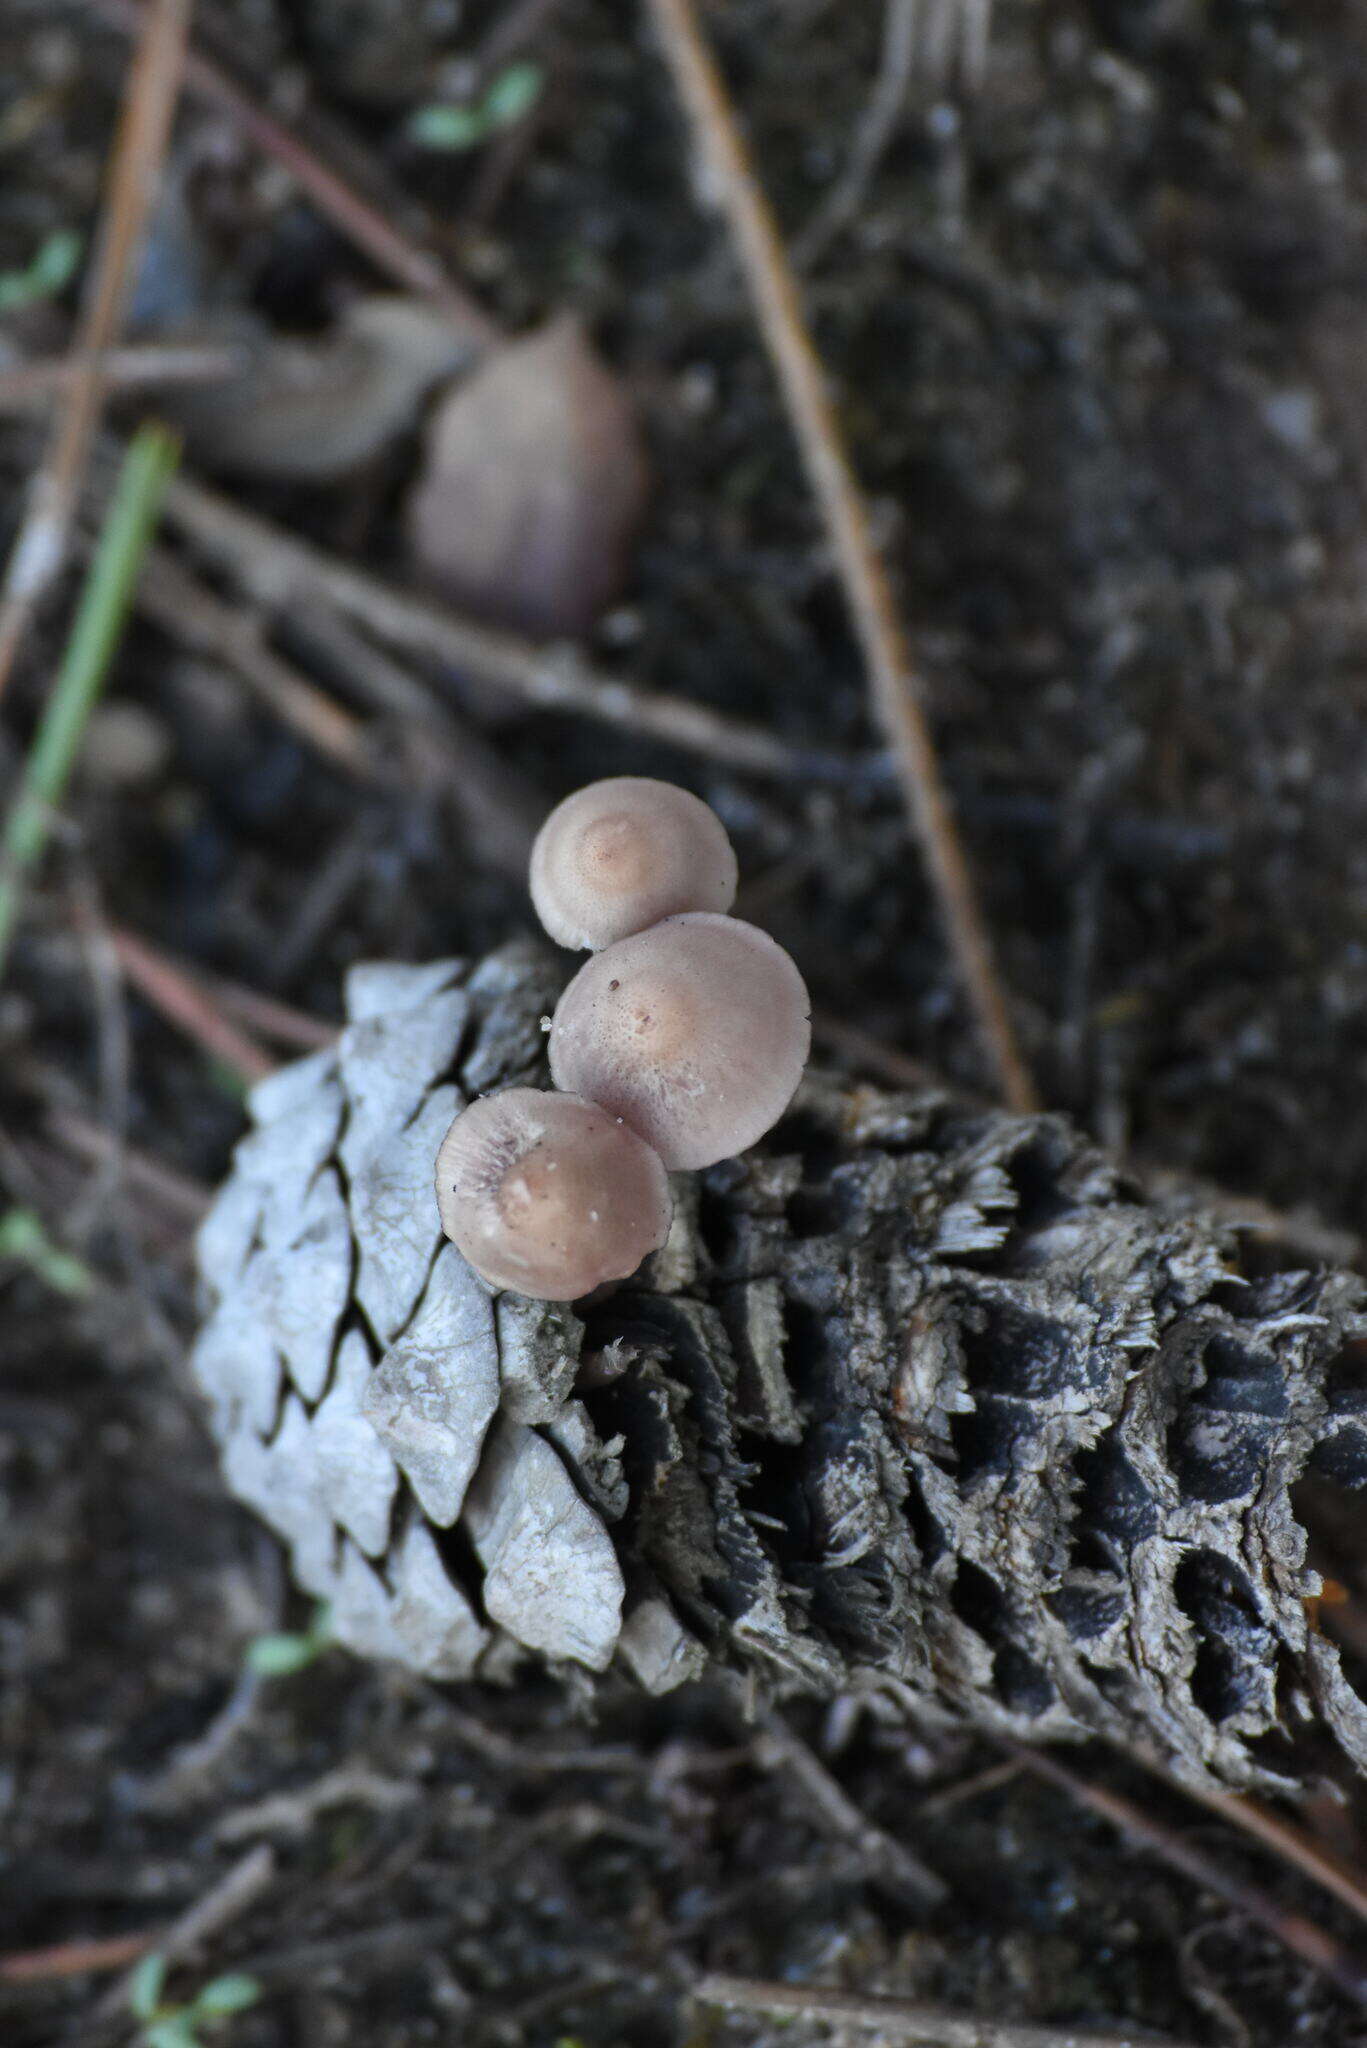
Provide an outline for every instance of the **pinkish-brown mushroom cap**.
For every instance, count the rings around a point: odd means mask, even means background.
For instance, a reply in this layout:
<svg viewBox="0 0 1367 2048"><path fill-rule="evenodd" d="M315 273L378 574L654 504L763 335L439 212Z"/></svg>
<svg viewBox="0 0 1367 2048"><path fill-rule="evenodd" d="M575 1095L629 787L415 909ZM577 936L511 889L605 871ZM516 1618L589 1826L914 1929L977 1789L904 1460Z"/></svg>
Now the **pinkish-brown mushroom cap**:
<svg viewBox="0 0 1367 2048"><path fill-rule="evenodd" d="M567 948L597 950L683 911L727 911L736 893L738 863L722 823L705 803L679 786L648 778L617 777L596 781L566 798L547 818L532 849L530 880L534 909L551 938Z"/></svg>
<svg viewBox="0 0 1367 2048"><path fill-rule="evenodd" d="M574 1300L607 1281L628 1277L668 1236L672 1206L667 1176L659 1157L627 1126L597 1104L574 1095L516 1087L471 1103L452 1123L437 1153L436 1188L443 1229L473 1269L492 1286L550 1300Z"/></svg>
<svg viewBox="0 0 1367 2048"><path fill-rule="evenodd" d="M741 921L714 913L675 916L605 949L584 965L566 990L555 1012L548 1046L555 1083L600 1103L644 1138L671 1169L702 1167L748 1148L779 1119L798 1086L811 1047L808 991L790 957L767 933Z"/></svg>

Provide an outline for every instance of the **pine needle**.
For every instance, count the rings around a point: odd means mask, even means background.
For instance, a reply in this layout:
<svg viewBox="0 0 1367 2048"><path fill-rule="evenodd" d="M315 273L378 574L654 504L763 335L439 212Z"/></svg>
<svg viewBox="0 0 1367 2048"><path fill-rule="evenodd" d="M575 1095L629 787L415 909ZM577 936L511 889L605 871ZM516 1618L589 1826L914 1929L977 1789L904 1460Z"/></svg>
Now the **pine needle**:
<svg viewBox="0 0 1367 2048"><path fill-rule="evenodd" d="M178 458L179 440L164 427L153 424L142 427L130 443L87 575L57 678L32 743L0 843L0 976L4 971L27 877L43 857L54 815L65 794L89 716L98 699L129 610L141 563Z"/></svg>

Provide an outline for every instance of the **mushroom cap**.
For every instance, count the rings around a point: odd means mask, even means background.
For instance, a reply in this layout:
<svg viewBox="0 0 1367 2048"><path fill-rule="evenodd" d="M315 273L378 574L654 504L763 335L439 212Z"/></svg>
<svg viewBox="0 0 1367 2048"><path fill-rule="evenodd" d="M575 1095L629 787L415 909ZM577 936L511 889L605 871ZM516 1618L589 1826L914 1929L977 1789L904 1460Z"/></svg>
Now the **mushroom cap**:
<svg viewBox="0 0 1367 2048"><path fill-rule="evenodd" d="M638 1132L671 1169L702 1167L746 1149L777 1121L798 1087L810 1048L810 1005L805 985L792 959L768 934L742 921L711 912L675 916L607 948L584 965L565 991L554 1015L548 1048L555 1085L589 1097Z"/></svg>
<svg viewBox="0 0 1367 2048"><path fill-rule="evenodd" d="M568 948L596 950L649 927L664 917L687 911L726 911L734 900L737 884L737 860L721 821L701 800L679 786L650 778L614 777L595 782L569 796L550 813L536 839L531 858L530 883L534 908L551 939Z"/></svg>
<svg viewBox="0 0 1367 2048"><path fill-rule="evenodd" d="M436 1189L443 1230L471 1266L491 1286L550 1300L574 1300L606 1281L628 1277L668 1235L673 1205L662 1161L641 1138L608 1111L576 1095L516 1087L472 1102L452 1123L436 1154Z"/></svg>

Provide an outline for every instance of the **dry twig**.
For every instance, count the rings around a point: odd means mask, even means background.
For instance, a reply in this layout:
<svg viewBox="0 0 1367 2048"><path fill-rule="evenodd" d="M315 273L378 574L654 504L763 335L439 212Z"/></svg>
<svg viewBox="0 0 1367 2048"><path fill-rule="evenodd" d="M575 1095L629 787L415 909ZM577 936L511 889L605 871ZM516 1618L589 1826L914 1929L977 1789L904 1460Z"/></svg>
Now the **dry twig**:
<svg viewBox="0 0 1367 2048"><path fill-rule="evenodd" d="M850 1062L854 1068L895 1088L924 1089L948 1089L950 1085L943 1077L920 1061L881 1040L862 1028L822 1010L812 1013L813 1037Z"/></svg>
<svg viewBox="0 0 1367 2048"><path fill-rule="evenodd" d="M934 2048L1183 2048L1181 2043L1145 2032L1097 2030L1066 2025L1036 2025L974 2017L947 2007L896 1997L711 1974L701 1979L694 1989L695 2000L733 2010L875 2028L887 2039L934 2044Z"/></svg>
<svg viewBox="0 0 1367 2048"><path fill-rule="evenodd" d="M284 611L304 600L322 601L365 626L376 638L416 658L431 661L536 708L582 716L721 762L733 771L782 780L831 775L858 776L860 765L791 749L761 729L733 721L692 702L630 685L597 672L568 645L540 646L476 624L448 610L391 586L247 513L200 484L181 478L167 497L166 520L266 607Z"/></svg>
<svg viewBox="0 0 1367 2048"><path fill-rule="evenodd" d="M110 933L121 969L143 997L169 1021L250 1085L274 1071L276 1063L249 1035L222 1015L211 997L170 960L147 941L123 929Z"/></svg>
<svg viewBox="0 0 1367 2048"><path fill-rule="evenodd" d="M352 1761L338 1766L304 1786L272 1794L222 1814L213 1824L214 1839L230 1845L258 1835L305 1836L323 1811L339 1805L353 1805L382 1813L395 1811L428 1797L426 1788L417 1780L383 1777L364 1764Z"/></svg>
<svg viewBox="0 0 1367 2048"><path fill-rule="evenodd" d="M1320 1217L1306 1202L1290 1210L1282 1210L1246 1191L1236 1193L1213 1182L1193 1177L1189 1172L1179 1172L1145 1154L1129 1154L1130 1165L1156 1193L1199 1204L1230 1227L1291 1249L1309 1265L1360 1266L1364 1249L1361 1234Z"/></svg>
<svg viewBox="0 0 1367 2048"><path fill-rule="evenodd" d="M261 1037L294 1049L314 1051L332 1044L338 1035L338 1026L300 1011L274 997L203 968L174 958L129 929L114 924L107 933L116 952L122 944L144 954L155 952L162 963L186 981L197 984L207 999L218 1003L220 1007Z"/></svg>
<svg viewBox="0 0 1367 2048"><path fill-rule="evenodd" d="M806 325L792 270L768 202L757 179L720 72L701 35L690 0L647 0L700 156L728 223L767 348L779 378L811 484L819 503L866 663L874 709L891 746L911 819L936 895L962 981L1006 1102L1020 1111L1036 1107L1036 1092L1019 1050L994 964L989 940L934 750L910 647L872 531L867 507L849 459L821 363Z"/></svg>
<svg viewBox="0 0 1367 2048"><path fill-rule="evenodd" d="M179 91L192 0L153 0L147 11L128 85L98 242L72 359L72 371L48 448L31 483L27 506L8 562L0 598L0 694L4 689L30 618L62 568L105 389L102 361L121 323L133 263L155 195Z"/></svg>
<svg viewBox="0 0 1367 2048"><path fill-rule="evenodd" d="M30 1984L48 1982L74 1976L127 1968L156 1944L156 1934L144 1932L111 1937L68 1941L37 1950L11 1953L0 1958L0 1984Z"/></svg>
<svg viewBox="0 0 1367 2048"><path fill-rule="evenodd" d="M497 339L498 326L449 276L438 258L411 238L391 216L357 190L336 169L270 113L262 102L231 76L223 65L199 46L190 50L185 67L186 82L197 97L223 110L260 149L280 164L330 222L385 275L449 313L459 330L474 339ZM147 17L150 0L88 0L88 4L111 26L128 33L138 32Z"/></svg>
<svg viewBox="0 0 1367 2048"><path fill-rule="evenodd" d="M197 971L208 992L217 999L225 1010L257 1035L285 1047L302 1051L320 1050L334 1042L338 1029L335 1024L309 1014L253 988L201 969Z"/></svg>
<svg viewBox="0 0 1367 2048"><path fill-rule="evenodd" d="M390 1919L330 1938L247 1955L243 1965L256 1981L294 1991L332 1974L343 1975L350 1993L370 1982L371 1978L407 1963L429 1963L452 1947L459 1922L449 1914L410 1920Z"/></svg>
<svg viewBox="0 0 1367 2048"><path fill-rule="evenodd" d="M410 776L448 797L486 864L523 878L541 809L494 750L472 733L421 682L372 645L332 609L316 605L292 621L297 633L345 676L353 691L383 715L397 719L408 757L404 762L377 742L374 729L341 705L269 643L263 620L225 601L166 549L152 550L138 595L139 608L167 634L206 657L224 663L269 710L321 756L359 782L403 788Z"/></svg>
<svg viewBox="0 0 1367 2048"><path fill-rule="evenodd" d="M210 383L234 377L244 369L244 352L229 347L149 344L107 350L98 357L98 376L106 391ZM0 414L27 413L78 383L84 371L79 358L64 356L31 360L0 371Z"/></svg>
<svg viewBox="0 0 1367 2048"><path fill-rule="evenodd" d="M55 1142L74 1157L97 1167L116 1160L120 1182L129 1190L162 1210L165 1216L183 1230L194 1230L212 1203L210 1189L150 1155L128 1145L118 1135L67 1106L53 1106L47 1115L45 1129Z"/></svg>
<svg viewBox="0 0 1367 2048"><path fill-rule="evenodd" d="M914 88L919 85L923 95L938 92L956 75L969 92L979 86L986 64L992 0L887 0L879 65L868 102L855 127L846 164L805 229L793 241L793 261L800 270L811 266L859 213L869 187L895 135Z"/></svg>
<svg viewBox="0 0 1367 2048"><path fill-rule="evenodd" d="M510 0L499 12L480 44L474 62L474 75L480 83L491 78L498 70L520 54L540 33L560 4L560 0Z"/></svg>
<svg viewBox="0 0 1367 2048"><path fill-rule="evenodd" d="M793 260L798 269L811 266L857 214L868 186L890 144L905 108L915 67L922 0L887 0L880 63L868 104L855 129L846 165L806 228L793 242Z"/></svg>
<svg viewBox="0 0 1367 2048"><path fill-rule="evenodd" d="M268 645L258 620L219 597L165 548L151 549L136 596L137 608L183 645L204 656L225 663L278 718L339 769L361 781L377 781L379 765L363 724Z"/></svg>
<svg viewBox="0 0 1367 2048"><path fill-rule="evenodd" d="M543 1775L621 1773L639 1776L648 1775L648 1766L638 1750L626 1744L604 1744L575 1748L531 1744L520 1738L505 1736L476 1715L464 1713L443 1697L445 1719L456 1740L498 1768L532 1776Z"/></svg>
<svg viewBox="0 0 1367 2048"><path fill-rule="evenodd" d="M1005 1745L1028 1770L1066 1791L1076 1802L1116 1826L1124 1835L1148 1848L1198 1886L1222 1899L1246 1919L1257 1924L1359 2005L1367 2005L1367 1968L1329 1931L1297 1913L1287 1911L1269 1894L1237 1877L1125 1796L1081 1778L1050 1755L1012 1743Z"/></svg>
<svg viewBox="0 0 1367 2048"><path fill-rule="evenodd" d="M1233 1826L1276 1853L1303 1874L1326 1889L1361 1920L1367 1923L1367 1888L1360 1872L1293 1822L1250 1795L1180 1782L1160 1766L1144 1759L1166 1782L1193 1798Z"/></svg>
<svg viewBox="0 0 1367 2048"><path fill-rule="evenodd" d="M872 1873L882 1874L892 1889L921 1908L942 1903L949 1894L944 1882L903 1845L869 1819L850 1798L814 1752L776 1713L766 1717L756 1749L757 1761L781 1766L795 1780L810 1808L827 1831L858 1849Z"/></svg>
<svg viewBox="0 0 1367 2048"><path fill-rule="evenodd" d="M980 85L986 67L991 24L992 0L920 0L916 33L917 49L916 64L928 90L939 91L956 81L970 93Z"/></svg>
<svg viewBox="0 0 1367 2048"><path fill-rule="evenodd" d="M1120 1154L1117 1162L1157 1195L1196 1204L1228 1227L1287 1249L1309 1265L1357 1266L1363 1255L1362 1238L1353 1231L1329 1224L1302 1205L1291 1211L1278 1209L1256 1197L1177 1173L1144 1155ZM945 1091L982 1106L957 1083L857 1025L819 1009L812 1016L815 1042L828 1046L854 1069L894 1088Z"/></svg>
<svg viewBox="0 0 1367 2048"><path fill-rule="evenodd" d="M248 1912L275 1878L275 1856L267 1845L259 1845L241 1857L203 1897L193 1903L157 1940L157 1950L170 1962L187 1955L211 1941L236 1919ZM96 2006L93 2018L100 2025L122 2016L128 2008L129 1978L123 1977L108 1990Z"/></svg>
<svg viewBox="0 0 1367 2048"><path fill-rule="evenodd" d="M534 835L547 806L540 793L505 760L500 753L437 698L429 685L400 664L333 608L314 607L291 620L296 635L335 672L340 682L378 713L398 722L404 744L404 771L416 787L437 789L449 799L482 863L524 882Z"/></svg>

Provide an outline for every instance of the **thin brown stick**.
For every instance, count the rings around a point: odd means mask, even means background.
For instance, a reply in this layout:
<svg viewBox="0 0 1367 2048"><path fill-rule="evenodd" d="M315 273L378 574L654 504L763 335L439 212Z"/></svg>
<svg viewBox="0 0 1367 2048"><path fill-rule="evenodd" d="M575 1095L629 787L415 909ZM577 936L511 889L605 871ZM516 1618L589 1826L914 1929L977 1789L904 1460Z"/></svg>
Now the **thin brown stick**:
<svg viewBox="0 0 1367 2048"><path fill-rule="evenodd" d="M45 1123L46 1132L69 1154L96 1167L116 1160L121 1183L162 1210L170 1219L193 1229L210 1207L213 1195L207 1187L124 1142L116 1133L67 1107L50 1108Z"/></svg>
<svg viewBox="0 0 1367 2048"><path fill-rule="evenodd" d="M117 929L110 933L122 971L149 1003L202 1048L250 1085L274 1071L276 1063L255 1040L223 1016L212 1000L169 959L144 939Z"/></svg>
<svg viewBox="0 0 1367 2048"><path fill-rule="evenodd" d="M460 722L422 681L402 670L331 609L316 606L293 620L296 632L344 672L355 693L398 723L409 764L377 743L374 728L345 708L269 644L263 620L225 601L166 549L150 550L136 597L137 607L175 640L228 667L270 711L333 765L364 784L403 785L407 774L446 795L458 813L483 862L524 878L534 831L543 809L482 738L462 731Z"/></svg>
<svg viewBox="0 0 1367 2048"><path fill-rule="evenodd" d="M1195 1202L1218 1222L1283 1247L1310 1263L1357 1267L1363 1256L1363 1241L1355 1232L1327 1223L1302 1206L1293 1211L1280 1210L1252 1195L1235 1193L1216 1184L1177 1173L1143 1154L1117 1154L1117 1165L1139 1177L1154 1193ZM812 1018L813 1038L847 1059L856 1070L896 1088L925 1089L952 1094L963 1101L978 1102L961 1085L851 1022L816 1008ZM1331 1628L1338 1610L1329 1610L1326 1619Z"/></svg>
<svg viewBox="0 0 1367 2048"><path fill-rule="evenodd" d="M999 1788L1018 1777L1022 1767L1016 1760L1008 1758L969 1775L922 1799L916 1810L918 1823L933 1816L938 1819L958 1806Z"/></svg>
<svg viewBox="0 0 1367 2048"><path fill-rule="evenodd" d="M69 1941L37 1950L11 1953L0 1958L0 1983L33 1984L128 1967L156 1944L156 1934L144 1932L111 1937Z"/></svg>
<svg viewBox="0 0 1367 2048"><path fill-rule="evenodd" d="M783 1767L797 1783L809 1808L829 1832L857 1849L873 1873L881 1872L896 1890L922 1907L943 1903L949 1891L942 1879L901 1843L872 1821L847 1794L817 1755L776 1712L766 1717L756 1748L757 1762Z"/></svg>
<svg viewBox="0 0 1367 2048"><path fill-rule="evenodd" d="M1246 1234L1286 1246L1310 1264L1320 1263L1350 1267L1358 1266L1363 1256L1363 1238L1353 1230L1325 1221L1304 1203L1291 1210L1281 1210L1253 1194L1230 1190L1186 1172L1179 1172L1145 1154L1128 1154L1128 1165L1158 1194L1200 1204L1214 1213L1215 1219Z"/></svg>
<svg viewBox="0 0 1367 2048"><path fill-rule="evenodd" d="M483 82L518 55L540 33L562 0L512 0L512 4L503 7L480 44L473 61L476 80Z"/></svg>
<svg viewBox="0 0 1367 2048"><path fill-rule="evenodd" d="M214 974L204 973L200 975L207 989L220 1002L225 1011L261 1037L292 1049L302 1051L322 1050L335 1041L340 1027L335 1024L307 1013L255 989Z"/></svg>
<svg viewBox="0 0 1367 2048"><path fill-rule="evenodd" d="M596 1746L572 1747L543 1746L503 1734L477 1715L464 1712L443 1698L444 1725L449 1727L456 1741L497 1766L520 1774L538 1775L624 1773L635 1776L648 1775L648 1766L639 1751L627 1744L602 1743Z"/></svg>
<svg viewBox="0 0 1367 2048"><path fill-rule="evenodd" d="M814 1010L812 1018L813 1037L870 1075L897 1088L947 1090L952 1085L933 1069L861 1028L822 1010Z"/></svg>
<svg viewBox="0 0 1367 2048"><path fill-rule="evenodd" d="M1178 1782L1165 1771L1159 1771L1165 1780L1294 1866L1303 1875L1322 1886L1367 1924L1367 1886L1361 1872L1302 1828L1249 1795Z"/></svg>
<svg viewBox="0 0 1367 2048"><path fill-rule="evenodd" d="M951 2008L890 1996L713 1974L703 1977L692 1990L695 2000L733 2010L788 2018L803 2017L836 2025L875 2028L889 2039L936 2044L934 2048L1184 2048L1182 2043L1146 2032L1029 2024L975 2017Z"/></svg>
<svg viewBox="0 0 1367 2048"><path fill-rule="evenodd" d="M385 1777L362 1762L352 1760L332 1768L304 1786L272 1793L220 1814L212 1824L213 1839L230 1845L259 1836L305 1836L322 1812L337 1805L355 1805L381 1813L396 1811L428 1797L427 1789L417 1780Z"/></svg>
<svg viewBox="0 0 1367 2048"><path fill-rule="evenodd" d="M340 1026L304 1013L277 999L213 972L172 957L127 928L116 924L108 927L108 937L116 949L125 942L133 948L155 953L185 981L198 985L207 1000L217 1002L223 1010L240 1019L251 1032L296 1049L314 1051L333 1044Z"/></svg>
<svg viewBox="0 0 1367 2048"><path fill-rule="evenodd" d="M163 517L266 607L283 611L304 599L323 600L365 626L376 638L412 656L450 669L535 708L584 716L726 764L732 770L784 781L853 767L827 756L799 754L763 731L679 698L633 686L597 672L568 645L541 646L477 624L415 595L392 587L302 541L182 476L168 489Z"/></svg>
<svg viewBox="0 0 1367 2048"><path fill-rule="evenodd" d="M261 150L281 165L331 223L391 280L448 312L464 333L492 341L498 337L497 324L449 276L439 258L421 246L294 133L274 118L261 101L229 75L225 66L199 46L189 52L184 76L196 96L224 111ZM149 0L86 0L88 4L108 25L135 34L147 16Z"/></svg>
<svg viewBox="0 0 1367 2048"><path fill-rule="evenodd" d="M1119 1752L1128 1759L1135 1758L1173 1790L1200 1803L1236 1829L1255 1840L1328 1891L1361 1920L1367 1924L1367 1884L1360 1869L1284 1815L1249 1795L1180 1780L1156 1757L1126 1748Z"/></svg>
<svg viewBox="0 0 1367 2048"><path fill-rule="evenodd" d="M793 262L798 269L810 267L858 213L868 186L893 139L907 103L918 49L918 21L923 0L887 0L879 66L866 108L856 124L846 165L803 232L793 241Z"/></svg>
<svg viewBox="0 0 1367 2048"><path fill-rule="evenodd" d="M0 695L6 686L29 621L63 565L105 391L102 360L121 324L133 263L156 192L181 81L192 0L153 0L147 11L129 78L95 253L72 358L73 370L48 446L30 486L29 497L0 590Z"/></svg>
<svg viewBox="0 0 1367 2048"><path fill-rule="evenodd" d="M149 549L135 599L137 608L185 646L227 665L273 712L324 757L351 776L363 781L377 780L378 761L362 722L345 710L267 645L258 620L217 596L164 548Z"/></svg>
<svg viewBox="0 0 1367 2048"><path fill-rule="evenodd" d="M298 612L291 621L296 635L331 667L342 685L382 715L397 720L404 739L405 768L416 788L435 788L449 799L480 862L524 882L534 836L546 809L545 798L482 737L436 696L430 685L402 666L334 608L318 606Z"/></svg>
<svg viewBox="0 0 1367 2048"><path fill-rule="evenodd" d="M106 390L135 390L176 385L213 383L241 374L247 359L242 350L223 346L138 345L106 350L98 357L98 375ZM78 382L83 373L81 361L71 356L37 359L0 371L0 414L26 413Z"/></svg>
<svg viewBox="0 0 1367 2048"><path fill-rule="evenodd" d="M646 0L703 164L730 228L761 331L781 385L807 473L821 510L867 667L873 708L892 750L912 826L920 845L963 985L1004 1098L1022 1112L1037 1106L1036 1092L1017 1045L981 911L940 771L909 644L872 531L866 504L848 456L823 369L805 322L797 287L775 220L755 174L722 78L698 27L691 0Z"/></svg>
<svg viewBox="0 0 1367 2048"><path fill-rule="evenodd" d="M1232 1874L1149 1812L1122 1795L1084 1779L1045 1753L1012 1743L1004 1745L1030 1771L1066 1791L1079 1804L1111 1823L1130 1839L1151 1850L1195 1884L1226 1901L1236 1911L1265 1930L1302 1961L1360 2005L1367 2005L1367 1967L1335 1936L1302 1915L1286 1910L1266 1892Z"/></svg>
<svg viewBox="0 0 1367 2048"><path fill-rule="evenodd" d="M158 1951L171 1962L209 1943L236 1919L247 1913L274 1880L275 1856L267 1845L259 1845L242 1856L208 1892L192 1904L158 1940ZM128 2006L129 1981L125 1977L109 1989L96 2006L93 2019L99 2024L124 2015Z"/></svg>
<svg viewBox="0 0 1367 2048"><path fill-rule="evenodd" d="M296 1994L300 1986L314 1985L328 1978L345 1982L351 1997L374 1976L408 1963L429 1965L451 1948L458 1923L449 1913L410 1920L384 1917L377 1923L329 1938L249 1953L243 1960L246 1971L258 1981ZM452 2011L464 2014L470 2002L452 1978ZM461 2043L461 2048L475 2048L471 2035L463 2029L447 2038Z"/></svg>
<svg viewBox="0 0 1367 2048"><path fill-rule="evenodd" d="M981 85L988 59L993 0L931 0L921 41L927 84L933 89L941 89L956 76L966 92L976 91Z"/></svg>

